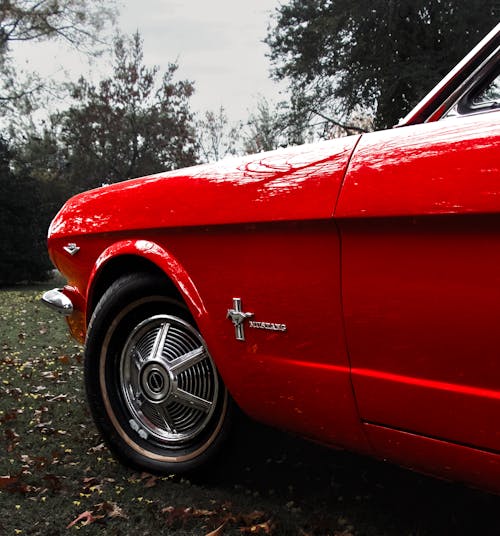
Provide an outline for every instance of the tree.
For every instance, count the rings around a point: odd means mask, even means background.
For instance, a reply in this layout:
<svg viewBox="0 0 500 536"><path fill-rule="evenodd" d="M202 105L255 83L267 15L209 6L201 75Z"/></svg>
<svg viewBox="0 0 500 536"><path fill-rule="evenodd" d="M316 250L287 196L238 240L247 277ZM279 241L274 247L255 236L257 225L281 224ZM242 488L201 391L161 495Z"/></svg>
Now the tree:
<svg viewBox="0 0 500 536"><path fill-rule="evenodd" d="M97 186L104 182L115 182L138 176L195 164L195 145L193 121L189 106L189 99L195 89L190 81L174 81L177 64L170 64L166 72L160 77L158 67L148 67L143 64L142 40L137 32L131 39L117 38L114 45L114 57L113 74L96 85L82 78L71 88L75 104L54 119L59 125L60 153L64 154L68 179L77 191Z"/></svg>
<svg viewBox="0 0 500 536"><path fill-rule="evenodd" d="M490 0L470 0L465 10L462 0L292 0L276 9L273 26L269 29L266 41L269 46L274 75L278 80L289 79L291 96L295 101L296 112L310 121L314 120L343 128L347 131L365 130L356 120L356 115L363 117L365 122L372 115L378 128L390 127L409 111L492 27L494 21L498 19L498 5Z"/></svg>
<svg viewBox="0 0 500 536"><path fill-rule="evenodd" d="M197 144L197 148L200 159L204 162L210 162L217 161L229 155L233 155L237 154L240 137L241 124L230 125L225 109L221 106L218 112L210 111L205 112L196 124Z"/></svg>
<svg viewBox="0 0 500 536"><path fill-rule="evenodd" d="M287 145L288 141L283 134L283 126L281 123L281 116L278 107L273 107L264 97L258 100L255 111L250 115L246 125L246 132L243 139L244 148L246 153L256 153L276 149L282 145Z"/></svg>
<svg viewBox="0 0 500 536"><path fill-rule="evenodd" d="M7 53L9 44L16 41L38 40L48 38L60 38L78 47L95 44L98 40L97 34L105 25L110 17L114 17L113 1L107 0L2 0L0 7L0 52L2 56Z"/></svg>
<svg viewBox="0 0 500 536"><path fill-rule="evenodd" d="M58 39L88 53L95 51L95 46L102 43L99 39L102 29L115 18L114 0L0 0L0 113L5 114L11 108L18 108L21 104L28 108L32 105L34 96L47 84L33 73L22 81L19 80L18 71L13 65L10 59L11 46L16 42Z"/></svg>

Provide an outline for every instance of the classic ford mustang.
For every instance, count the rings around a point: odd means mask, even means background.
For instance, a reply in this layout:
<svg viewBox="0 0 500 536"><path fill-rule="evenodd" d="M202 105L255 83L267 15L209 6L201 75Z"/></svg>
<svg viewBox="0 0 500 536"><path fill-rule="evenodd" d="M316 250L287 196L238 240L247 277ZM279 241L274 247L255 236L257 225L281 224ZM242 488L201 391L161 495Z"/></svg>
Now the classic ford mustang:
<svg viewBox="0 0 500 536"><path fill-rule="evenodd" d="M97 426L114 454L124 463L153 472L183 472L197 469L221 449L237 407L253 418L322 443L368 454L437 475L500 492L500 29L500 24L394 129L254 155L136 179L86 192L69 200L53 220L49 233L50 258L67 279L67 286L47 292L42 300L65 315L74 338L85 343L85 378L88 401Z"/></svg>

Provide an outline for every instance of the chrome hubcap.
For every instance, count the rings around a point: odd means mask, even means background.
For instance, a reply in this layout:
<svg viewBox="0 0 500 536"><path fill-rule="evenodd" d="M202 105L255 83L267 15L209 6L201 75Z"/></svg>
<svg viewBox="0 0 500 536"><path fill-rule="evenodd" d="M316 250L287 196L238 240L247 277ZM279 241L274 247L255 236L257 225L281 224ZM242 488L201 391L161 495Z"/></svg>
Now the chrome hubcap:
<svg viewBox="0 0 500 536"><path fill-rule="evenodd" d="M172 383L175 379L169 373L168 369L160 362L150 360L143 364L139 371L139 377L140 387L144 395L145 399L151 403L163 403L168 397L171 391Z"/></svg>
<svg viewBox="0 0 500 536"><path fill-rule="evenodd" d="M216 369L203 341L198 333L188 324L179 318L166 315L157 315L142 321L132 332L126 342L120 358L120 382L121 390L130 418L129 425L144 439L152 439L156 442L170 447L179 446L201 433L208 424L215 410L219 387Z"/></svg>

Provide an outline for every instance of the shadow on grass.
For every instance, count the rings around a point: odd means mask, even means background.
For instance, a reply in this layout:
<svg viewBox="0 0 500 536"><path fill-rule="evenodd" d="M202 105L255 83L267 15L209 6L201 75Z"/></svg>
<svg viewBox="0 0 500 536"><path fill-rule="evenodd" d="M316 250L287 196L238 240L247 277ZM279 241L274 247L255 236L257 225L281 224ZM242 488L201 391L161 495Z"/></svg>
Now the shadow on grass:
<svg viewBox="0 0 500 536"><path fill-rule="evenodd" d="M452 535L500 534L500 497L481 492L459 484L450 483L415 473L397 466L342 451L334 451L244 419L244 425L238 430L218 471L207 478L207 485L226 488L242 486L249 492L257 495L275 497L278 503L285 504L298 515L307 534L328 534L331 526L345 527L345 531L334 534L401 535Z"/></svg>

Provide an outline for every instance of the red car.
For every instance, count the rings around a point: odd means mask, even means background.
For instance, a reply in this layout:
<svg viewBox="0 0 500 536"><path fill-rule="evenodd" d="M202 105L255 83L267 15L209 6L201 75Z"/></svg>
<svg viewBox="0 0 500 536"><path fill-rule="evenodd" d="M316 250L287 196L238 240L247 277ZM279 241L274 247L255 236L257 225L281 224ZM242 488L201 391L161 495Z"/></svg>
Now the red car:
<svg viewBox="0 0 500 536"><path fill-rule="evenodd" d="M436 475L500 492L500 29L499 25L394 129L281 150L141 178L92 190L70 199L54 219L49 230L49 255L69 283L44 295L44 301L66 315L73 337L85 343L85 378L88 400L97 426L114 454L124 463L152 472L194 471L220 449L230 429L236 406L253 418L322 443L368 454Z"/></svg>

